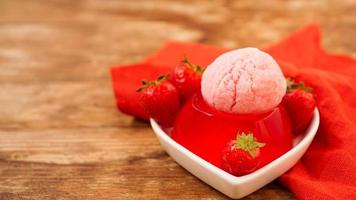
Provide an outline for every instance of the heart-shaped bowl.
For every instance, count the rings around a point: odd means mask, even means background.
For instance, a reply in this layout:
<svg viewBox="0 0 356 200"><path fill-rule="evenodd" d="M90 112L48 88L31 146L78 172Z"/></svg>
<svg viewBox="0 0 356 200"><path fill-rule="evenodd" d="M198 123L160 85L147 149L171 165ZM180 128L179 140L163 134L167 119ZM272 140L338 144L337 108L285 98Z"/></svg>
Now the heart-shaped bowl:
<svg viewBox="0 0 356 200"><path fill-rule="evenodd" d="M168 154L178 163L187 170L200 179L224 194L232 198L238 199L250 194L276 179L296 164L298 160L302 157L311 143L318 129L320 120L318 110L316 107L312 119L304 134L299 137L294 139L293 144L294 142L293 148L278 158L261 168L249 174L239 177L232 175L213 165L196 155L175 141L159 126L155 120L151 119L150 122L153 129L161 144Z"/></svg>

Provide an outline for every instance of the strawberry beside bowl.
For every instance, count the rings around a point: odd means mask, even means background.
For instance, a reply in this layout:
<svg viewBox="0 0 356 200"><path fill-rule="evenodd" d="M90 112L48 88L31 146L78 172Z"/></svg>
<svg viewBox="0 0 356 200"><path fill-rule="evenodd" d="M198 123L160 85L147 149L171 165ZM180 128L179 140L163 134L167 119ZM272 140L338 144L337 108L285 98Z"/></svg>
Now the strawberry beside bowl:
<svg viewBox="0 0 356 200"><path fill-rule="evenodd" d="M319 127L319 113L317 108L315 108L312 119L305 133L294 139L293 144L293 148L278 158L261 168L249 174L242 176L234 176L211 164L193 153L172 139L158 124L155 120L151 119L150 121L152 128L166 152L179 164L194 175L203 181L229 197L237 199L244 197L257 190L276 179L296 164L306 151L311 143Z"/></svg>

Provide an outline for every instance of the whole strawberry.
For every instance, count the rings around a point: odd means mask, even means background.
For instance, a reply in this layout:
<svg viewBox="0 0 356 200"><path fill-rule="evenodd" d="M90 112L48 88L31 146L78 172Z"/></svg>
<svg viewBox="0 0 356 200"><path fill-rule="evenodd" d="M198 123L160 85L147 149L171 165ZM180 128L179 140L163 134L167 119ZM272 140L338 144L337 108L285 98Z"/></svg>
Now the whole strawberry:
<svg viewBox="0 0 356 200"><path fill-rule="evenodd" d="M293 128L295 134L299 134L303 132L307 127L313 116L313 114L316 104L314 96L311 92L312 88L307 87L301 82L297 83L290 79L287 79L288 84L287 92L282 101L284 104L291 119Z"/></svg>
<svg viewBox="0 0 356 200"><path fill-rule="evenodd" d="M265 146L265 144L258 142L256 138L252 135L254 134L250 132L248 134L242 133L243 134L238 133L236 139L229 142L222 152L222 168L226 171L236 176L240 176L245 175L252 172L256 170L259 165L260 161L260 148Z"/></svg>
<svg viewBox="0 0 356 200"><path fill-rule="evenodd" d="M154 119L160 124L165 127L169 127L173 125L176 115L180 108L179 97L178 91L174 85L168 81L168 75L164 75L159 77L153 81L142 81L142 87L137 90L140 94L140 101L143 107L149 116Z"/></svg>
<svg viewBox="0 0 356 200"><path fill-rule="evenodd" d="M181 98L182 102L183 102L188 99L191 95L198 91L200 91L201 77L202 77L203 69L201 66L192 64L192 63L186 58L181 61L181 64L174 68L171 79L172 83L176 86L181 96Z"/></svg>

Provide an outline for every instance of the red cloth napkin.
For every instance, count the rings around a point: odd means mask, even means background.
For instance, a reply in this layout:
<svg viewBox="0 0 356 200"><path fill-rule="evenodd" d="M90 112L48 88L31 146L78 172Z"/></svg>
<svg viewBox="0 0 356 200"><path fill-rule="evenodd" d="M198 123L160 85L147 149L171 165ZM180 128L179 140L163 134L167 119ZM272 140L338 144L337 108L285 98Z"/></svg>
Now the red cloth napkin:
<svg viewBox="0 0 356 200"><path fill-rule="evenodd" d="M328 54L320 46L320 35L318 26L310 25L292 34L292 35L280 42L265 49L277 60L286 76L290 76L302 81L313 87L321 117L321 123L315 139L306 153L296 166L280 177L281 183L288 188L300 199L356 199L356 95L356 60L345 56ZM152 79L161 74L170 72L185 55L194 62L205 66L227 49L219 48L198 44L175 42L169 42L162 48L139 64L116 67L111 69L112 80L118 108L123 112L142 119L148 119L138 101L138 95L135 91L140 85L141 79Z"/></svg>

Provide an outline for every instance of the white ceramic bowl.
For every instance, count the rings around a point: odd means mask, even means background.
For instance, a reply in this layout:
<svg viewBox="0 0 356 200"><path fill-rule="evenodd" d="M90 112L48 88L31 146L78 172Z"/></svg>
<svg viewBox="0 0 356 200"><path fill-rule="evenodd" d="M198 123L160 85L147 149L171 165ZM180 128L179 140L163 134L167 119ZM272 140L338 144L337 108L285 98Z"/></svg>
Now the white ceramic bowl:
<svg viewBox="0 0 356 200"><path fill-rule="evenodd" d="M259 189L277 178L294 166L303 155L311 143L316 133L319 126L319 113L316 107L314 111L314 115L312 120L304 135L294 140L294 147L280 157L263 167L250 174L238 177L232 175L211 164L185 148L176 142L164 132L158 124L152 119L150 120L152 128L153 129L161 144L166 151L174 160L191 173L203 181L231 198L241 198Z"/></svg>

